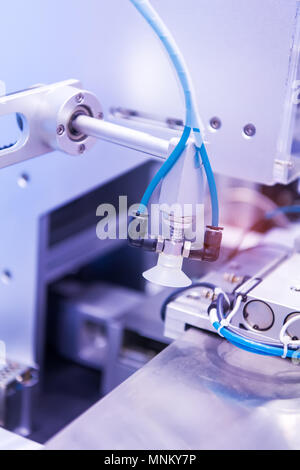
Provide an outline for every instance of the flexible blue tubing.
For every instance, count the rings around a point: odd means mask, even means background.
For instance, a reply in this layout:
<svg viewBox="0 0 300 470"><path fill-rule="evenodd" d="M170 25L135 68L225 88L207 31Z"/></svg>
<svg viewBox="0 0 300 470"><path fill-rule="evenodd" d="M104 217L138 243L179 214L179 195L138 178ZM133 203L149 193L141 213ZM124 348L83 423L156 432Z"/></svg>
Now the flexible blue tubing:
<svg viewBox="0 0 300 470"><path fill-rule="evenodd" d="M212 214L212 227L219 227L219 211L218 194L215 179L205 145L204 146L204 142L201 147L196 147L201 157L202 162L206 172L209 189L211 198ZM198 130L194 130L195 135L197 135Z"/></svg>
<svg viewBox="0 0 300 470"><path fill-rule="evenodd" d="M293 213L300 213L300 207L299 205L295 205L293 206L289 206L279 207L272 211L265 214L265 218L268 219L269 219L273 218L282 213L284 214Z"/></svg>
<svg viewBox="0 0 300 470"><path fill-rule="evenodd" d="M138 212L143 215L147 207L151 197L154 191L163 178L166 176L176 163L181 156L185 148L191 133L191 128L185 127L184 131L180 140L178 144L170 156L156 174L148 186L140 204Z"/></svg>
<svg viewBox="0 0 300 470"><path fill-rule="evenodd" d="M222 328L220 322L214 322L213 325L220 335L221 335L231 343L237 347L249 352L253 353L267 356L271 356L282 357L284 353L284 347L275 346L261 342L262 343L246 338L245 338L238 334L229 330L230 329L224 326ZM287 357L300 359L300 352L288 348L287 353ZM222 318L223 316L222 312L220 312L220 307L222 300L222 294L218 297L217 306L218 316Z"/></svg>
<svg viewBox="0 0 300 470"><path fill-rule="evenodd" d="M207 177L210 192L212 207L212 226L219 227L219 207L217 190L214 177L200 129L200 120L196 110L192 84L185 62L171 34L155 10L151 5L148 0L130 0L131 2L152 28L159 38L167 51L179 78L182 87L184 92L186 109L186 122L185 129L193 129L197 146L200 150L200 154ZM148 187L142 199L140 212L144 212L155 189L161 181L175 165L184 150L186 143L183 147L184 140L181 140L166 163L154 178Z"/></svg>
<svg viewBox="0 0 300 470"><path fill-rule="evenodd" d="M131 2L151 27L159 38L167 52L175 69L181 84L185 96L186 116L186 126L191 128L199 126L196 124L197 120L194 109L191 82L190 78L187 71L187 67L174 39L166 26L148 0L130 0Z"/></svg>
<svg viewBox="0 0 300 470"><path fill-rule="evenodd" d="M231 343L236 346L242 349L252 353L264 355L269 356L273 356L282 357L284 353L283 347L278 347L256 342L249 339L244 338L237 334L230 331L228 328L224 327L219 330L220 326L221 326L219 322L214 322L213 325L216 330L226 339ZM291 357L299 359L300 357L300 353L295 350L288 349L287 353L287 357L291 358Z"/></svg>

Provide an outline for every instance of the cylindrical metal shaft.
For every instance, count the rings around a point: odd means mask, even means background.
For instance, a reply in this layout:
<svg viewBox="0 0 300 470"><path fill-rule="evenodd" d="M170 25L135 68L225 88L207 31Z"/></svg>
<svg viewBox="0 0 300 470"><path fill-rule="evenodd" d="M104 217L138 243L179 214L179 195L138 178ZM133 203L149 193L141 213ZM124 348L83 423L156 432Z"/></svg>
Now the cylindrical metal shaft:
<svg viewBox="0 0 300 470"><path fill-rule="evenodd" d="M74 129L82 134L95 137L107 141L145 153L162 159L167 159L169 152L169 142L166 140L152 136L146 133L108 122L84 115L80 115L73 121L72 125Z"/></svg>

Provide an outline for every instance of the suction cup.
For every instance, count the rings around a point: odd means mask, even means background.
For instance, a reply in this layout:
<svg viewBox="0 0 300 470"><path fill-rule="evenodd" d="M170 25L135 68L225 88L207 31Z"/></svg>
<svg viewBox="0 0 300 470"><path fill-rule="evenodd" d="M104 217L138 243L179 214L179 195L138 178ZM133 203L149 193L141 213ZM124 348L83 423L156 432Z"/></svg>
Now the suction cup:
<svg viewBox="0 0 300 470"><path fill-rule="evenodd" d="M167 287L172 287L177 288L182 287L186 287L191 286L192 282L188 276L182 271L183 258L179 256L169 255L163 253L159 255L157 266L143 273L143 277L147 280L153 283Z"/></svg>

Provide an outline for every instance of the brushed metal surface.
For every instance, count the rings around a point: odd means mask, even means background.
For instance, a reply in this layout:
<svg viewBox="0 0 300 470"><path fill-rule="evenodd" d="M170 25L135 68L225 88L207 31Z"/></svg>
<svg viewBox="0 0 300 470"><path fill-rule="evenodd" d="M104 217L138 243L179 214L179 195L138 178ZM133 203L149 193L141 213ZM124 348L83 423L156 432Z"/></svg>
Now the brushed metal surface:
<svg viewBox="0 0 300 470"><path fill-rule="evenodd" d="M177 340L151 362L46 444L47 449L186 449L296 449L300 447L299 427L300 423L300 368L289 361L256 356L233 347L225 341L212 335L195 330L189 330L182 338Z"/></svg>

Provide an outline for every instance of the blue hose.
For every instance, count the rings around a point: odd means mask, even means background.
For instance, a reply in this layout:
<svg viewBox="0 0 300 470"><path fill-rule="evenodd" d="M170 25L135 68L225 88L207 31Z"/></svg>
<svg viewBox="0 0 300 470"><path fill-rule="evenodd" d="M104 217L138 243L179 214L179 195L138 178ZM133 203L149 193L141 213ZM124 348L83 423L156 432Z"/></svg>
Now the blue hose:
<svg viewBox="0 0 300 470"><path fill-rule="evenodd" d="M204 142L201 147L197 149L200 155L207 177L208 184L211 198L212 212L212 220L211 224L214 228L219 226L219 211L218 194L215 180L214 176L209 159L206 148ZM198 130L194 129L194 132L199 132Z"/></svg>
<svg viewBox="0 0 300 470"><path fill-rule="evenodd" d="M193 105L193 98L191 88L190 79L187 72L187 67L171 34L155 10L151 5L148 0L130 0L132 3L154 31L162 43L167 52L176 71L185 96L186 116L186 126L191 128L195 126L196 118Z"/></svg>
<svg viewBox="0 0 300 470"><path fill-rule="evenodd" d="M147 189L142 199L138 212L143 215L147 207L151 197L154 191L163 178L166 176L176 163L181 156L185 148L191 132L191 128L185 127L184 131L180 140L178 144L170 156L167 160L159 170L152 180Z"/></svg>
<svg viewBox="0 0 300 470"><path fill-rule="evenodd" d="M157 13L147 0L130 0L131 2L148 23L160 39L168 54L176 71L184 93L186 110L186 123L184 132L180 141L172 154L164 165L151 182L142 198L141 205L139 212L143 213L150 200L151 196L162 179L166 176L176 163L182 154L184 150L192 128L194 132L197 146L200 150L200 154L207 178L211 197L212 211L212 226L219 227L219 210L217 189L213 173L205 147L199 126L199 118L196 111L195 102L193 95L193 89L186 65L172 36ZM186 138L188 131L189 133L187 139Z"/></svg>
<svg viewBox="0 0 300 470"><path fill-rule="evenodd" d="M280 346L277 346L260 342L246 338L242 336L237 333L233 332L225 326L221 327L221 323L216 321L213 324L214 327L218 332L221 335L231 343L237 347L249 352L261 355L270 356L282 357L284 354L284 348ZM217 313L219 318L224 318L223 309L224 294L219 294L217 301ZM300 359L300 353L295 350L288 348L286 357Z"/></svg>
<svg viewBox="0 0 300 470"><path fill-rule="evenodd" d="M265 214L265 218L267 219L271 219L277 216L278 215L283 214L296 213L300 213L300 206L298 205L291 205L293 206L289 206L279 207L272 211Z"/></svg>
<svg viewBox="0 0 300 470"><path fill-rule="evenodd" d="M212 324L216 330L220 332L221 335L231 343L236 346L242 349L253 353L262 355L271 356L282 357L284 353L283 347L272 346L264 343L259 343L259 342L244 338L237 334L230 331L228 328L224 327L219 331L220 323L216 322ZM287 357L300 359L300 353L295 350L288 349L287 353Z"/></svg>

